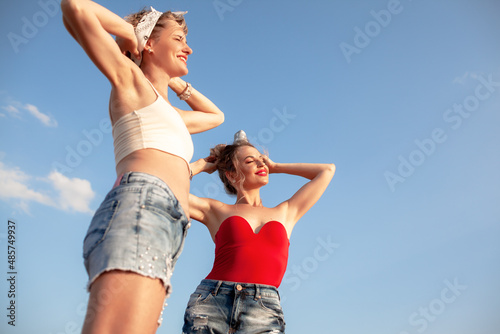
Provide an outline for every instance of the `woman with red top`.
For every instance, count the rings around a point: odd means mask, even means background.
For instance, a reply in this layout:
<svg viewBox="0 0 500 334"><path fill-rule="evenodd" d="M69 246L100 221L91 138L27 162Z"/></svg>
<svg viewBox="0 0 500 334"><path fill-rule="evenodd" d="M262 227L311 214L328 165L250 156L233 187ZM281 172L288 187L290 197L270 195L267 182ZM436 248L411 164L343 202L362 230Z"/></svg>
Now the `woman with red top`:
<svg viewBox="0 0 500 334"><path fill-rule="evenodd" d="M190 217L206 225L215 243L215 259L213 269L191 296L186 309L183 334L204 332L215 333L284 333L285 323L277 289L285 273L288 257L289 238L296 223L319 199L326 189L334 174L335 168L334 164L276 163L261 153L247 141L244 131L240 131L235 136L234 145L218 145L212 149L210 157L191 163L193 174L217 170L227 192L236 195L236 203L232 205L208 198L200 198L190 194ZM260 188L268 183L270 173L282 173L301 176L310 180L290 198L274 207L265 207L260 196Z"/></svg>

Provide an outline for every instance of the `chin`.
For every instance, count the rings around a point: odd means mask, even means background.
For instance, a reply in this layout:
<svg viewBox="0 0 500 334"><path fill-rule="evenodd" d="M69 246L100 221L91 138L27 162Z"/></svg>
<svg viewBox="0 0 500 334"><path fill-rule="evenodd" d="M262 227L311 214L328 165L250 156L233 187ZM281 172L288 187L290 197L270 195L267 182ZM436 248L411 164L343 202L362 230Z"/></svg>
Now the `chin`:
<svg viewBox="0 0 500 334"><path fill-rule="evenodd" d="M185 69L175 70L177 71L172 71L169 73L168 73L171 78L177 77L181 77L186 75L188 74L188 70L186 67Z"/></svg>
<svg viewBox="0 0 500 334"><path fill-rule="evenodd" d="M181 75L185 75L188 74L189 71L188 70L187 64L183 65L185 66L180 66L182 67L178 70L182 73L184 73Z"/></svg>

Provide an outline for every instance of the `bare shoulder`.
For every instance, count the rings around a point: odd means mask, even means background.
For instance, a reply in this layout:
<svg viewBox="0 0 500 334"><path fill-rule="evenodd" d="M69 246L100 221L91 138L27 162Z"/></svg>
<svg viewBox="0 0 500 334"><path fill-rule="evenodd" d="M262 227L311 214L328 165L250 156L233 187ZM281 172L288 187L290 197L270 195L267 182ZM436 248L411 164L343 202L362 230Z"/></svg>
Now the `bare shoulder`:
<svg viewBox="0 0 500 334"><path fill-rule="evenodd" d="M189 200L190 206L190 217L200 222L205 225L208 229L211 235L213 240L215 240L215 236L224 218L230 210L230 205L224 203L214 199L210 198L203 198L195 196L190 194Z"/></svg>
<svg viewBox="0 0 500 334"><path fill-rule="evenodd" d="M270 209L277 215L281 217L281 219L280 221L284 224L286 224L288 222L289 218L288 211L289 205L288 201L285 201Z"/></svg>
<svg viewBox="0 0 500 334"><path fill-rule="evenodd" d="M194 219L199 221L206 225L213 225L221 215L221 211L223 211L226 205L226 204L214 199L210 198L198 197L192 194L189 195L190 216Z"/></svg>
<svg viewBox="0 0 500 334"><path fill-rule="evenodd" d="M215 225L219 224L219 226L221 222L224 218L231 210L232 205L224 203L215 199L207 198L207 204L209 207L209 214L211 219Z"/></svg>

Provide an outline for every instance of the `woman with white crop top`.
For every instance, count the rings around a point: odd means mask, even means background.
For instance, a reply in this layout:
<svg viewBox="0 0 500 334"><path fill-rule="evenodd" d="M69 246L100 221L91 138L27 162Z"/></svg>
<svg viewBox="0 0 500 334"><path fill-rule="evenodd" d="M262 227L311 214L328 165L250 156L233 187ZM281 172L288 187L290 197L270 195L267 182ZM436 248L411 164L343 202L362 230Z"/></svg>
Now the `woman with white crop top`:
<svg viewBox="0 0 500 334"><path fill-rule="evenodd" d="M109 110L113 131L117 181L95 213L84 241L84 261L89 277L88 289L90 293L83 333L152 333L156 332L164 301L171 289L170 280L175 263L181 252L189 225L188 204L190 173L189 163L193 153L191 134L205 131L220 125L224 119L223 113L208 99L180 78L188 73L187 61L192 52L186 41L187 27L182 12L158 12L152 8L130 15L123 19L101 6L89 0L61 0L64 24L69 32L111 84ZM168 100L168 87L188 104L192 111L186 111L173 107Z"/></svg>

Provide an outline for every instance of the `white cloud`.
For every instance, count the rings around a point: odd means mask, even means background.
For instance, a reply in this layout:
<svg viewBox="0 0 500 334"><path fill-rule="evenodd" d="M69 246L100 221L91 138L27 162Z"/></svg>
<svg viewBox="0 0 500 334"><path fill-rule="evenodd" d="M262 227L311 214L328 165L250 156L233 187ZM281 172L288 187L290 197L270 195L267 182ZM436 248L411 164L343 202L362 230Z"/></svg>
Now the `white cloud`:
<svg viewBox="0 0 500 334"><path fill-rule="evenodd" d="M32 201L46 205L55 205L54 201L48 196L29 188L27 184L31 178L30 176L26 174L18 168L9 169L4 166L2 162L0 162L0 198L9 199L9 198L24 201Z"/></svg>
<svg viewBox="0 0 500 334"><path fill-rule="evenodd" d="M54 118L48 115L43 113L35 106L31 104L22 104L21 102L8 98L8 105L0 107L4 110L7 111L9 115L20 119L23 113L19 110L25 110L27 111L44 125L50 127L58 127L58 122Z"/></svg>
<svg viewBox="0 0 500 334"><path fill-rule="evenodd" d="M28 202L24 201L21 201L17 203L14 203L13 209L15 209L19 211L21 211L25 213L30 216L32 216L29 206Z"/></svg>
<svg viewBox="0 0 500 334"><path fill-rule="evenodd" d="M49 177L42 179L51 185L51 189L41 190L37 190L30 186L30 182L35 179L18 168L10 168L6 166L0 161L0 199L8 202L19 208L24 212L29 213L29 207L28 203L33 202L52 207L65 211L69 211L92 214L94 212L89 208L90 203L95 196L94 192L89 181L77 178L69 178L55 171L50 173Z"/></svg>
<svg viewBox="0 0 500 334"><path fill-rule="evenodd" d="M9 106L5 106L1 108L7 111L11 114L14 115L19 114L19 112L18 108L17 108L12 105L7 105Z"/></svg>
<svg viewBox="0 0 500 334"><path fill-rule="evenodd" d="M57 127L58 124L56 120L47 115L40 112L36 106L29 104L24 105L24 109L28 110L30 113L32 115L39 120L45 125L51 127Z"/></svg>
<svg viewBox="0 0 500 334"><path fill-rule="evenodd" d="M9 115L16 118L21 119L21 114L19 110L19 109L12 105L7 105L9 106L2 106L2 109L8 112L8 116ZM0 114L2 117L6 117L6 115L4 114Z"/></svg>
<svg viewBox="0 0 500 334"><path fill-rule="evenodd" d="M74 178L71 179L56 171L53 171L48 178L51 181L53 186L59 192L58 204L64 211L73 211L92 214L93 212L89 207L91 200L95 197L95 193L92 189L90 182L84 179Z"/></svg>

